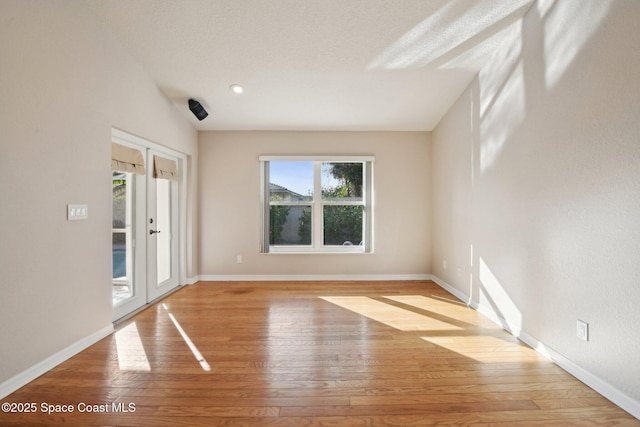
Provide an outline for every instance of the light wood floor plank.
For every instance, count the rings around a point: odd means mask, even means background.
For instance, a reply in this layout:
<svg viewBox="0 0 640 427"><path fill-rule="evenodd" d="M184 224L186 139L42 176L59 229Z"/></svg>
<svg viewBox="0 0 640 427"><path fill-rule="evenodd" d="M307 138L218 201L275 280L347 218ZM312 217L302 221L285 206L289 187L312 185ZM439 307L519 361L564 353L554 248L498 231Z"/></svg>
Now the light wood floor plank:
<svg viewBox="0 0 640 427"><path fill-rule="evenodd" d="M2 402L38 404L36 413L0 413L0 425L154 426L256 426L265 427L332 426L564 426L640 426L638 421L430 281L389 282L239 282L199 283L180 290L116 327L117 331L6 398ZM41 405L73 405L74 413L42 414ZM82 404L109 406L108 413L78 412Z"/></svg>

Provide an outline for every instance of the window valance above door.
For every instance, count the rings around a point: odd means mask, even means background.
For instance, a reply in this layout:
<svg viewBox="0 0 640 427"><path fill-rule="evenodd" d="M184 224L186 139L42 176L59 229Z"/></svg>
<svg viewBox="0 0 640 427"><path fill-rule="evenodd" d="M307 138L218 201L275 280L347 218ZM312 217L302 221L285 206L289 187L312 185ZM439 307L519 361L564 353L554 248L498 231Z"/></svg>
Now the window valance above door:
<svg viewBox="0 0 640 427"><path fill-rule="evenodd" d="M164 179L178 181L177 161L169 159L158 156L154 156L154 168L153 177L159 179Z"/></svg>
<svg viewBox="0 0 640 427"><path fill-rule="evenodd" d="M131 172L144 175L145 173L145 163L143 154L138 150L114 143L112 143L112 170L124 172Z"/></svg>

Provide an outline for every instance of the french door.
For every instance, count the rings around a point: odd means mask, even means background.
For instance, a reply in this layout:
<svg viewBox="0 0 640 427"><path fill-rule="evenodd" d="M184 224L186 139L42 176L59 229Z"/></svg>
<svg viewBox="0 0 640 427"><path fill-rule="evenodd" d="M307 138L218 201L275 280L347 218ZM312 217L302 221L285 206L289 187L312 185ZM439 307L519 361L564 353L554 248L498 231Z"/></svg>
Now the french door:
<svg viewBox="0 0 640 427"><path fill-rule="evenodd" d="M177 234L179 230L178 217L178 185L176 180L157 178L152 177L147 179L147 280L147 303L161 296L179 285L179 241ZM158 158L177 162L176 158L168 158L166 154L148 150L148 159L156 163Z"/></svg>
<svg viewBox="0 0 640 427"><path fill-rule="evenodd" d="M128 148L138 151L145 160L145 167L137 172L119 171L115 169L112 173L113 197L112 246L112 295L114 320L121 318L179 286L180 269L179 234L179 187L177 179L177 157L147 147L128 144ZM174 172L164 172L156 166L166 164L175 165Z"/></svg>

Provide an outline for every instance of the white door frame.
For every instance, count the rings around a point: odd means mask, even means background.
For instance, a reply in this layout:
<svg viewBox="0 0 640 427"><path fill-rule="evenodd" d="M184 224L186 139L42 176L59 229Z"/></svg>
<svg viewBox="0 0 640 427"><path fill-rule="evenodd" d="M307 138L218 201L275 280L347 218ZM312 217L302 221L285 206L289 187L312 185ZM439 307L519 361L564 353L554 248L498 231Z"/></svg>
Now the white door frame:
<svg viewBox="0 0 640 427"><path fill-rule="evenodd" d="M141 307L162 295L150 295L147 289L148 278L146 269L147 251L147 237L149 230L147 207L146 180L155 178L149 178L153 172L152 155L146 155L150 153L163 154L171 158L177 159L178 173L177 191L178 205L178 228L177 232L179 236L177 244L178 248L177 252L178 258L177 287L186 284L186 249L187 187L186 179L187 173L187 158L185 154L115 128L112 128L111 139L115 143L141 150L146 160L146 176L137 176L136 183L144 183L136 186L136 191L144 193L135 199L135 213L136 217L135 238L135 259L145 261L145 266L134 269L135 278L139 292L144 288L145 300L141 305L139 301L117 305L113 310L113 319L116 320Z"/></svg>

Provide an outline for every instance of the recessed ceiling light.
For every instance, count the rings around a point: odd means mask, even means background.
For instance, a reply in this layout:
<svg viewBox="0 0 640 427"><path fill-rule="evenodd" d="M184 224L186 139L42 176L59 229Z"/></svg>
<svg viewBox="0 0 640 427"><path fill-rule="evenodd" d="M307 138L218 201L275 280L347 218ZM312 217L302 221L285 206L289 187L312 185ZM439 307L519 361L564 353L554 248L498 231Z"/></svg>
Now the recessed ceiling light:
<svg viewBox="0 0 640 427"><path fill-rule="evenodd" d="M238 94L242 94L244 90L243 87L237 84L234 84L230 86L230 90L235 93Z"/></svg>

